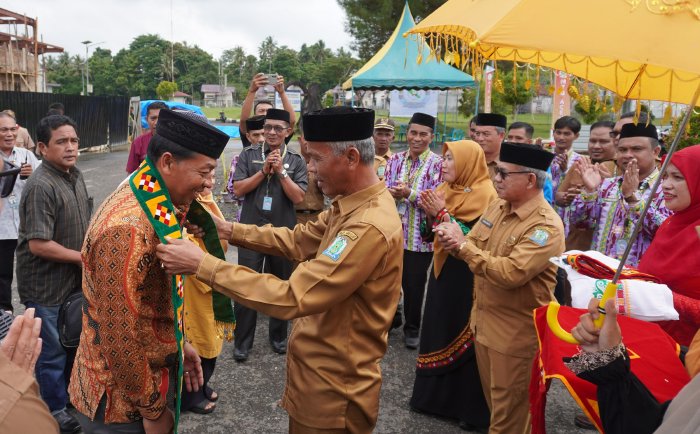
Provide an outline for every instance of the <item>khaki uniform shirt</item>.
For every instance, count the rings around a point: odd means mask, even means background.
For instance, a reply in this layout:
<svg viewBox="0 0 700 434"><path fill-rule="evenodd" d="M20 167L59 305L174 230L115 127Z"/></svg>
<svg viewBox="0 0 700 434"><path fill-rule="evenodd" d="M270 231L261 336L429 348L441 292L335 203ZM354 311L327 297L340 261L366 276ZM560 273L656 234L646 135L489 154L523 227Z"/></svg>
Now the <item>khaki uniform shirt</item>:
<svg viewBox="0 0 700 434"><path fill-rule="evenodd" d="M380 156L375 155L374 160L374 170L380 180L383 181L385 180L385 174L387 163L388 160Z"/></svg>
<svg viewBox="0 0 700 434"><path fill-rule="evenodd" d="M458 257L466 262L475 275L475 300L471 315L471 326L478 342L498 352L516 357L528 358L533 356L537 348L537 339L532 316L533 309L545 305L554 300L553 291L556 281L556 266L549 262L549 258L560 255L564 250L563 226L559 217L541 194L512 212L509 202L500 199L493 202L468 234L467 241L458 252Z"/></svg>
<svg viewBox="0 0 700 434"><path fill-rule="evenodd" d="M50 413L48 408L39 395L39 387L33 376L13 363L0 350L0 433L46 434L59 432L58 425Z"/></svg>
<svg viewBox="0 0 700 434"><path fill-rule="evenodd" d="M280 319L295 319L288 344L286 385L281 405L298 423L317 428L344 428L349 404L359 409L372 426L377 422L381 376L379 364L386 351L388 332L398 302L403 258L402 228L393 199L382 182L365 189L333 201L330 209L321 213L318 220L292 229L233 224L231 243L268 254L284 256L300 263L287 282L269 274L258 274L247 268L227 263L207 254L198 267L197 278L243 305Z"/></svg>

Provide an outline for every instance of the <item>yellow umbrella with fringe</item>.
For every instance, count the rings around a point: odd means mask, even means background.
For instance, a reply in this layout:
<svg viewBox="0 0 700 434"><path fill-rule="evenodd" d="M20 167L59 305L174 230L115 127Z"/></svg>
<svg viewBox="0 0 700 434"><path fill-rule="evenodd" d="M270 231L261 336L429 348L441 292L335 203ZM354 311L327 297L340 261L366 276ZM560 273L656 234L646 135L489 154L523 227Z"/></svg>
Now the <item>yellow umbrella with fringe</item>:
<svg viewBox="0 0 700 434"><path fill-rule="evenodd" d="M700 81L700 57L696 54L700 38L700 0L457 0L450 0L406 33L427 43L436 58L468 70L479 80L485 61L502 60L535 64L566 72L602 86L627 99L634 99L689 103Z"/></svg>
<svg viewBox="0 0 700 434"><path fill-rule="evenodd" d="M475 79L480 80L485 61L496 60L529 63L567 72L611 90L625 99L654 100L688 104L694 108L700 93L700 57L696 53L700 38L700 0L467 0L450 0L409 31L406 35L414 35L419 43L425 42L436 60L455 64L470 70ZM604 314L604 301L615 296L618 281L633 243L628 243L615 276L608 285L598 308ZM552 303L547 313L548 323L555 335L570 343L577 343L571 334L563 330L557 320L558 304ZM682 134L678 134L669 148L668 155L660 170L663 174ZM684 131L692 111L687 109L678 131ZM635 238L641 227L640 217L630 238ZM660 175L650 191L656 192L661 181ZM652 200L648 200L641 214L645 215ZM603 314L596 323L602 326ZM419 55L418 63L425 57Z"/></svg>

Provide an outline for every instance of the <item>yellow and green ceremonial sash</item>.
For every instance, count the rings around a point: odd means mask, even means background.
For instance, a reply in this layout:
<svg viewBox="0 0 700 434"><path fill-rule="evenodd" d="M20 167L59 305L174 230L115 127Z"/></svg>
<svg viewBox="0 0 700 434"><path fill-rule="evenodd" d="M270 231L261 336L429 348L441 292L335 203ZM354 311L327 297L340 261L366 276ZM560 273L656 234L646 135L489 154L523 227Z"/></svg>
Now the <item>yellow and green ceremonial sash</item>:
<svg viewBox="0 0 700 434"><path fill-rule="evenodd" d="M140 166L129 178L129 184L138 202L162 243L167 243L166 237L177 239L182 238L182 229L177 219L174 206L171 200L166 186L157 170L147 156ZM174 329L178 352L178 363L175 410L175 434L177 432L180 410L181 394L183 374L183 347L184 343L183 324L183 318L184 304L183 295L184 275L173 275L171 283L172 300L174 312ZM197 201L193 201L187 215L189 221L203 228L206 232L204 243L209 253L225 261L224 253L219 240L215 225L210 215ZM228 340L232 339L235 319L229 298L212 290L213 309L219 334Z"/></svg>

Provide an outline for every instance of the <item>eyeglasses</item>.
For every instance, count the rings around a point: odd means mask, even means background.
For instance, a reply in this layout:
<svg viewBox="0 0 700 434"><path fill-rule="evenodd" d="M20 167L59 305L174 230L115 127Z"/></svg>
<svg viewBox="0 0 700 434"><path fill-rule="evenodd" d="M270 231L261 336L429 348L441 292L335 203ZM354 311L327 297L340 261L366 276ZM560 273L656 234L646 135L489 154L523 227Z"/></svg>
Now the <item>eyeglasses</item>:
<svg viewBox="0 0 700 434"><path fill-rule="evenodd" d="M9 132L15 132L17 131L19 127L17 126L9 127L11 128L6 127L0 128L0 134L5 134Z"/></svg>
<svg viewBox="0 0 700 434"><path fill-rule="evenodd" d="M500 176L502 180L506 180L509 175L516 174L531 174L534 172L528 171L508 171L502 168L496 166L495 170L496 174Z"/></svg>
<svg viewBox="0 0 700 434"><path fill-rule="evenodd" d="M614 139L620 136L621 132L622 131L617 131L614 130L610 131L610 137Z"/></svg>
<svg viewBox="0 0 700 434"><path fill-rule="evenodd" d="M275 125L265 124L262 129L266 132L274 131L274 132L279 134L282 133L288 129L288 127L281 126L279 125Z"/></svg>

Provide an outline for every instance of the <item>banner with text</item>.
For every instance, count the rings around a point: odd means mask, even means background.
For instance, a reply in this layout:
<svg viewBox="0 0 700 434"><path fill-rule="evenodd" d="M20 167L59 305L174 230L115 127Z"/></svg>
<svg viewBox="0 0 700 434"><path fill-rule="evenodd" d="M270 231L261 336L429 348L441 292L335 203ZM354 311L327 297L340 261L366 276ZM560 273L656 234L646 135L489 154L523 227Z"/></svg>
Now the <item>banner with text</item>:
<svg viewBox="0 0 700 434"><path fill-rule="evenodd" d="M438 91L430 90L392 90L390 96L390 117L411 117L414 113L419 112L425 113L434 116L438 114Z"/></svg>

